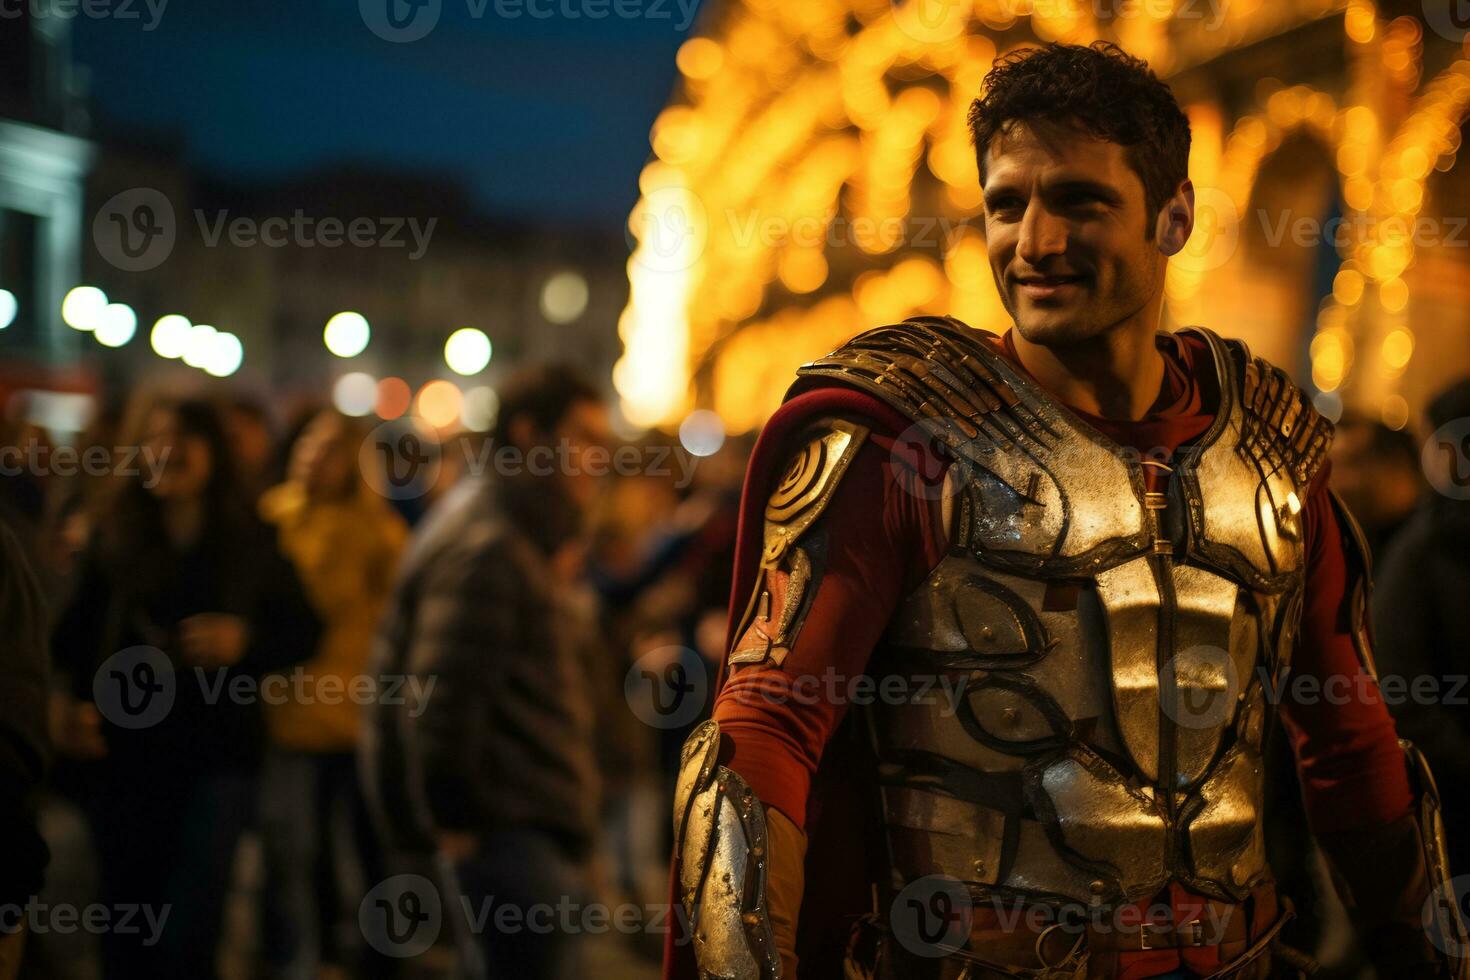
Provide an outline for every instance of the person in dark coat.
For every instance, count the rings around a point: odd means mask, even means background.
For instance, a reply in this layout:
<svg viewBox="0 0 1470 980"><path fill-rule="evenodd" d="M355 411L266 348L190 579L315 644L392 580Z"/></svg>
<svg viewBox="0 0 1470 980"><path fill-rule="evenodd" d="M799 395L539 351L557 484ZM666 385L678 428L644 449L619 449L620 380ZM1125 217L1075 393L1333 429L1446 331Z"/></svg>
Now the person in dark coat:
<svg viewBox="0 0 1470 980"><path fill-rule="evenodd" d="M59 707L59 748L73 760L72 780L90 823L97 853L102 905L139 907L134 931L108 930L102 938L103 977L206 979L216 976L215 960L235 848L253 810L254 779L264 746L258 678L307 659L315 649L320 627L291 566L280 554L274 536L239 499L224 429L215 407L200 400L156 403L140 414L134 443L165 463L158 471L122 475L94 524L96 533L81 558L77 587L53 638L54 661L69 679L70 700Z"/></svg>

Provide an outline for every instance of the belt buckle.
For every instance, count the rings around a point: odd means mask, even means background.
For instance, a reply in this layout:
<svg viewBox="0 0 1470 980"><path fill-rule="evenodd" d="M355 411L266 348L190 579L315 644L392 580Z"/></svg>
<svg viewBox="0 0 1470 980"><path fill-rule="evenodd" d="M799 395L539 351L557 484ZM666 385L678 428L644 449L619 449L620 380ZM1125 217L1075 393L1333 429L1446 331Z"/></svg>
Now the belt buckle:
<svg viewBox="0 0 1470 980"><path fill-rule="evenodd" d="M1201 947L1205 945L1203 922L1198 919L1186 923L1164 928L1155 928L1146 924L1139 926L1139 950L1144 951L1190 947Z"/></svg>

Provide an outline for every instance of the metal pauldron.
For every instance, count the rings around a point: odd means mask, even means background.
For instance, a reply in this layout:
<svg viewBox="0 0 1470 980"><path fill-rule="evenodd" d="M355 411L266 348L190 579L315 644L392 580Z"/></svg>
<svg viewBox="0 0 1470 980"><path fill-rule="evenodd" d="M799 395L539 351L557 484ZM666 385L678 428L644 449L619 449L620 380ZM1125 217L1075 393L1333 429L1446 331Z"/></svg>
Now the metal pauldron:
<svg viewBox="0 0 1470 980"><path fill-rule="evenodd" d="M717 762L721 738L718 723L712 720L699 725L684 743L675 791L674 812L675 849L680 860L678 889L688 920L701 980L780 980L781 970L766 903L767 849L765 815L761 802L739 774Z"/></svg>

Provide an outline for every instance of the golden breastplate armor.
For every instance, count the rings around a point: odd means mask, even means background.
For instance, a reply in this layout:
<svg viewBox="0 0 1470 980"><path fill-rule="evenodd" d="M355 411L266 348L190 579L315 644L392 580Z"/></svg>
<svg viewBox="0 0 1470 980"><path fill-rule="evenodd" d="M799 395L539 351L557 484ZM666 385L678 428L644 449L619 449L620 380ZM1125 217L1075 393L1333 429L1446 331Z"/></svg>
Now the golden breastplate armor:
<svg viewBox="0 0 1470 980"><path fill-rule="evenodd" d="M1299 619L1304 564L1302 502L1325 453L1331 429L1283 374L1249 355L1243 345L1200 331L1214 355L1221 401L1210 429L1165 464L1138 460L1075 416L979 340L978 332L950 318L917 318L870 332L800 371L805 378L837 379L875 394L907 415L952 456L950 551L922 586L904 599L870 668L873 675L906 677L908 696L864 708L878 770L894 888L929 874L950 875L982 893L1048 902L1115 903L1147 900L1170 879L1224 901L1240 901L1266 878L1261 809L1268 685L1286 672ZM1145 492L1147 464L1169 468L1161 493Z"/></svg>

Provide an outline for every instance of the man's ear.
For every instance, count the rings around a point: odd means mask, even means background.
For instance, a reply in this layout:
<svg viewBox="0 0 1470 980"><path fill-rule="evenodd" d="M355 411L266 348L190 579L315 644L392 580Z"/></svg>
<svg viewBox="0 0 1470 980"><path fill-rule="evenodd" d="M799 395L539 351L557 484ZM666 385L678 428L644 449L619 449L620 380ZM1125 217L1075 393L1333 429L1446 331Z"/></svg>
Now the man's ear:
<svg viewBox="0 0 1470 980"><path fill-rule="evenodd" d="M1159 250L1168 258L1182 250L1192 234L1195 214L1195 193L1191 180L1185 180L1173 196L1166 201L1157 216L1155 229Z"/></svg>

